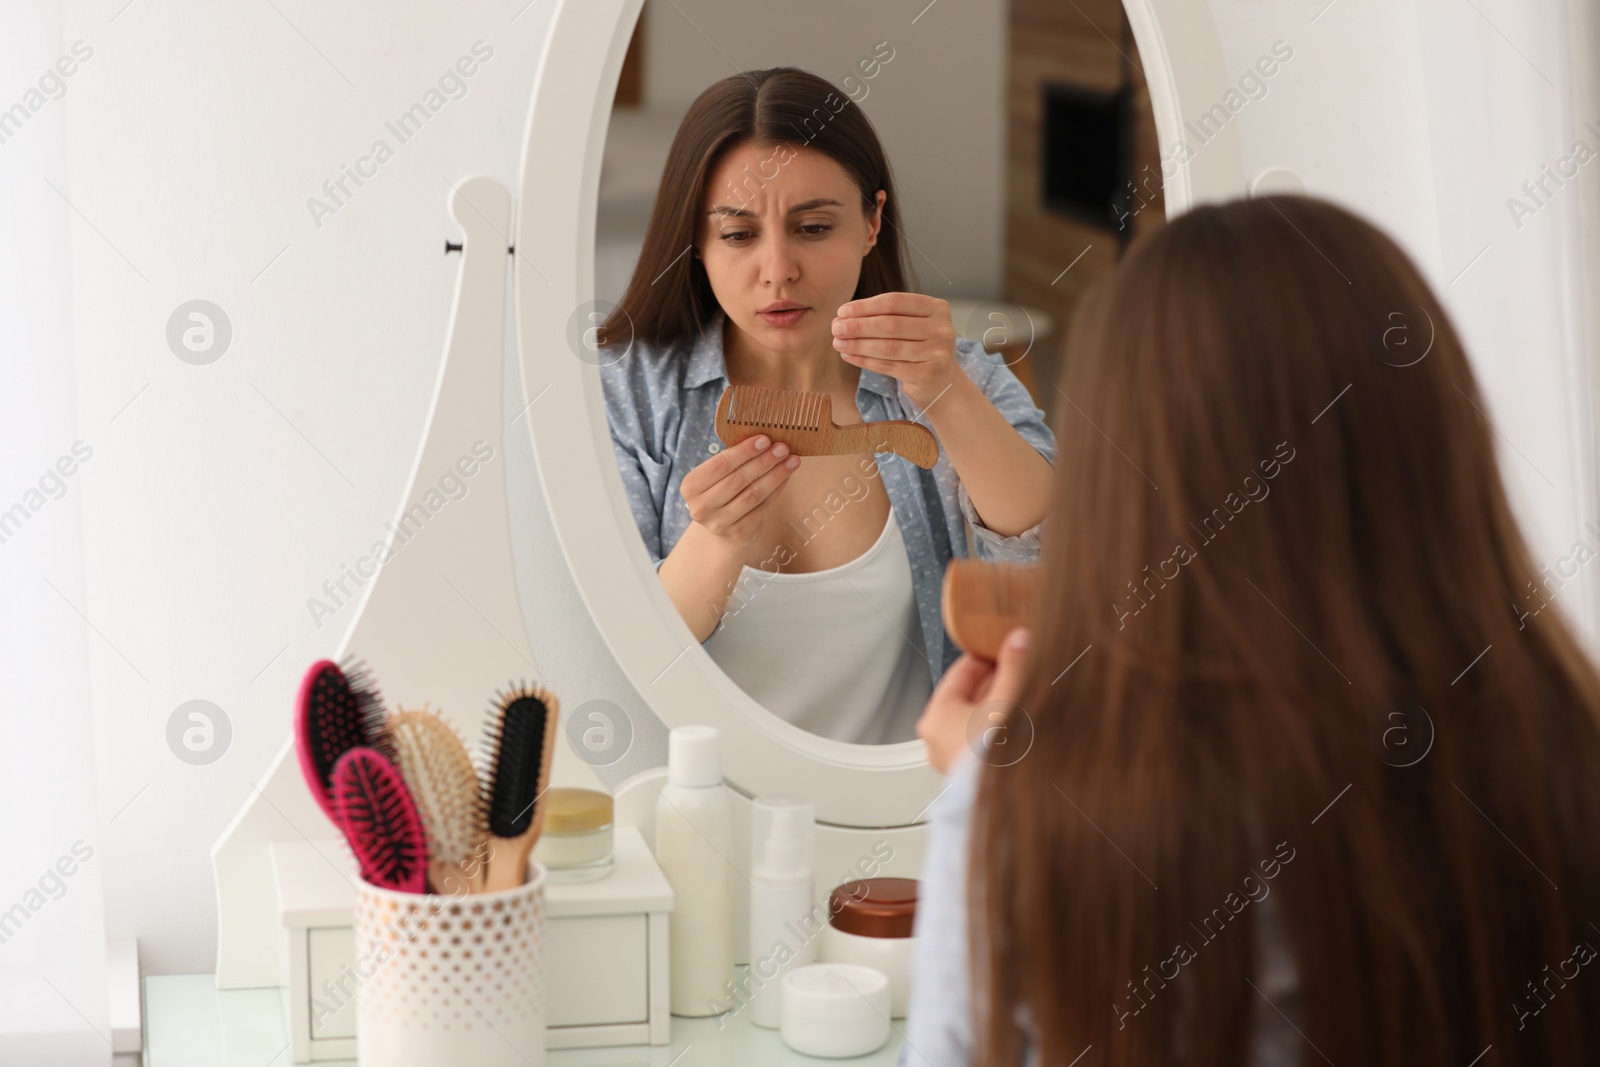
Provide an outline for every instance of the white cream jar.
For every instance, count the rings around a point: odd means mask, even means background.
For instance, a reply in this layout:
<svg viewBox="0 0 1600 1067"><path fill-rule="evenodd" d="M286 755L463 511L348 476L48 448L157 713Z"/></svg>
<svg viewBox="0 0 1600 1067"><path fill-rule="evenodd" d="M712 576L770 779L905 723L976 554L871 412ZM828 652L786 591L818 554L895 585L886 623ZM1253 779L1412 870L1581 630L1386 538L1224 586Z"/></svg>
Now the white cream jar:
<svg viewBox="0 0 1600 1067"><path fill-rule="evenodd" d="M822 962L855 964L881 971L888 978L891 994L891 1015L897 1019L907 1014L911 989L913 933L918 881L906 878L884 877L850 881L835 888L829 896L829 923L822 929L817 956Z"/></svg>
<svg viewBox="0 0 1600 1067"><path fill-rule="evenodd" d="M866 1055L882 1047L890 1033L888 978L879 971L857 965L824 963L801 966L784 974L780 991L780 1035L788 1047L807 1056L836 1058Z"/></svg>

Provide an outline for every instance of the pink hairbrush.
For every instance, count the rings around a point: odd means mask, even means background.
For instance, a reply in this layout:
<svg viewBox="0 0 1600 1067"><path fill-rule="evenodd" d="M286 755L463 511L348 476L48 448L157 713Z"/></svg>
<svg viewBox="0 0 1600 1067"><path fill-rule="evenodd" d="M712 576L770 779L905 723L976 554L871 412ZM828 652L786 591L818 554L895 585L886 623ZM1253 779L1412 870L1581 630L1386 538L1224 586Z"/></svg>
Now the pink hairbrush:
<svg viewBox="0 0 1600 1067"><path fill-rule="evenodd" d="M314 663L306 673L297 697L294 726L297 757L307 785L322 811L338 826L338 819L330 794L334 765L346 751L359 746L373 748L386 755L390 752L383 701L364 666L347 658L345 670L327 659Z"/></svg>
<svg viewBox="0 0 1600 1067"><path fill-rule="evenodd" d="M395 765L374 749L358 746L343 753L336 762L332 777L333 801L338 818L360 867L361 878L373 886L400 892L424 893L427 864L425 834L412 797Z"/></svg>

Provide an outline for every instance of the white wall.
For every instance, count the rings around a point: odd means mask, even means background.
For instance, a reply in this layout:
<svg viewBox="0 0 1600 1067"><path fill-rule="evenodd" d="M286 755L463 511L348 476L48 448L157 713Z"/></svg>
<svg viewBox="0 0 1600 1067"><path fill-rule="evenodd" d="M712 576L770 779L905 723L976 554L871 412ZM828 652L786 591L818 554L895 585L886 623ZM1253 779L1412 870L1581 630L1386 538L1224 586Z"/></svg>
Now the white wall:
<svg viewBox="0 0 1600 1067"><path fill-rule="evenodd" d="M1581 243L1580 202L1591 201L1600 161L1577 171L1586 188L1570 182L1530 216L1515 220L1506 202L1514 195L1533 205L1522 185L1571 152L1576 138L1600 153L1600 105L1591 79L1582 83L1588 99L1576 99L1574 57L1596 64L1595 52L1572 49L1567 3L1528 6L1503 0L1466 4L1437 0L1400 4L1272 5L1211 0L1231 74L1237 77L1281 39L1295 54L1239 116L1240 153L1247 175L1283 166L1299 173L1309 191L1353 206L1389 232L1416 261L1458 326L1483 389L1505 479L1538 565L1555 565L1579 539L1600 550L1600 537L1583 526L1600 520L1593 470L1591 341L1586 336L1585 258L1590 293L1600 281L1600 260ZM1555 599L1600 651L1600 570L1583 566ZM1376 160L1372 165L1346 166L1351 159Z"/></svg>
<svg viewBox="0 0 1600 1067"><path fill-rule="evenodd" d="M447 181L483 172L514 185L526 97L551 4L506 0L318 5L305 0L207 6L192 0L68 3L64 38L94 47L59 106L64 107L80 433L97 451L82 473L99 808L118 830L103 848L108 937L137 936L150 973L210 970L214 912L207 851L286 735L295 683L308 662L335 649L353 606L316 626L305 603L380 536L403 488L437 367L456 263L442 255ZM1544 559L1575 537L1581 510L1571 452L1582 435L1580 397L1561 387L1552 367L1585 359L1576 328L1575 201L1554 202L1519 232L1508 231L1503 200L1572 140L1571 114L1522 57L1471 11L1422 0L1392 16L1343 0L1294 41L1330 88L1327 108L1310 123L1260 100L1240 143L1247 162L1265 164L1277 134L1359 145L1388 136L1396 167L1352 176L1305 175L1313 189L1375 199L1379 221L1394 224L1452 302L1490 390L1498 428L1558 486L1553 493L1506 454ZM661 733L610 661L574 594L547 523L525 445L514 439L507 454L522 571L537 576L527 613L536 657L570 679L563 706L611 698L635 718L635 752L613 775L660 758ZM942 151L932 157L898 149L899 124L870 105L895 100L892 64L867 102L896 159L908 202L948 171L999 165L999 153L972 150L964 134L929 126ZM192 367L169 351L164 332L173 309L195 297L215 301L232 320L233 345L217 363ZM1478 5L1559 85L1569 84L1561 14L1484 0ZM182 702L213 700L232 724L229 748L214 764L188 765L167 746L168 719ZM407 145L384 128L482 38L495 54ZM1433 133L1413 106L1380 125L1342 126L1337 92L1352 78L1386 92L1415 93L1417 68L1426 72ZM305 202L384 137L395 155L319 228ZM1239 49L1240 70L1310 6L1217 3L1217 17L1259 26ZM974 32L989 5L943 0L911 30L903 57L915 61L939 15ZM984 86L999 78L999 59L985 39L968 61L949 65L952 86ZM1486 242L1493 246L1457 283L1444 288ZM5 71L5 94L34 76ZM890 34L863 32L862 52ZM949 275L955 252L931 256ZM41 208L56 195L38 182Z"/></svg>
<svg viewBox="0 0 1600 1067"><path fill-rule="evenodd" d="M1567 63L1573 79L1575 107L1578 113L1600 112L1600 63L1594 60L1600 53L1600 11L1590 4L1570 3L1568 9L1571 31ZM1600 272L1600 168L1587 167L1570 189L1578 203L1580 229L1578 241L1583 268L1591 279ZM1590 284L1583 291L1585 331L1591 350L1600 342L1600 285ZM1592 374L1589 395L1590 410L1600 412L1600 374Z"/></svg>
<svg viewBox="0 0 1600 1067"><path fill-rule="evenodd" d="M55 191L66 185L61 96L73 87L56 66L63 52L60 2L50 0L7 13L0 43L0 256L0 541L0 772L0 1063L111 1064L104 1038L109 1015L103 896L107 838L116 832L97 805L87 664L91 632L78 613L84 603L82 460L92 465L98 454L77 438L68 206Z"/></svg>
<svg viewBox="0 0 1600 1067"><path fill-rule="evenodd" d="M514 186L527 98L551 5L513 0L326 5L294 0L220 6L174 0L137 0L133 5L69 4L66 35L95 49L68 90L67 195L77 210L72 229L81 434L97 448L83 472L92 668L102 809L118 819L104 850L109 936L137 936L150 973L211 971L215 914L208 850L287 734L296 680L310 662L334 651L355 610L351 603L317 626L306 602L381 535L404 488L440 360L457 260L444 257L447 182L484 172ZM566 585L540 582L554 618L541 620L540 662L572 662L571 696L633 700ZM180 362L166 344L167 318L179 304L200 297L217 303L233 323L231 348L207 367ZM221 706L233 733L224 756L207 766L183 763L167 745L168 719L180 704L198 697ZM481 39L494 53L407 144L385 129ZM395 154L318 227L306 201L383 138ZM535 519L521 532L549 574L565 580L550 532ZM538 500L525 447L507 458L524 501ZM42 206L56 195L37 182Z"/></svg>

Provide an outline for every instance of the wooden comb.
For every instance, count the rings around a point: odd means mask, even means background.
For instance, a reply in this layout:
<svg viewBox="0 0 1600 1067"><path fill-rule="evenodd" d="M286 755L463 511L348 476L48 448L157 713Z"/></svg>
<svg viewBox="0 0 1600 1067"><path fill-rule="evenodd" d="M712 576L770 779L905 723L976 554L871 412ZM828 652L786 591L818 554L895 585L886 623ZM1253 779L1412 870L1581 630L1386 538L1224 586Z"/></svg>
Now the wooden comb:
<svg viewBox="0 0 1600 1067"><path fill-rule="evenodd" d="M945 629L963 651L994 661L1006 635L1017 626L1032 626L1038 603L1038 566L988 561L969 558L952 558L944 573L941 592L941 608Z"/></svg>
<svg viewBox="0 0 1600 1067"><path fill-rule="evenodd" d="M938 442L930 429L910 420L887 420L844 426L834 424L831 416L832 398L827 394L731 385L724 390L716 410L715 427L719 437L729 446L759 434L787 444L796 456L811 456L890 452L901 455L922 468L931 469L939 458Z"/></svg>

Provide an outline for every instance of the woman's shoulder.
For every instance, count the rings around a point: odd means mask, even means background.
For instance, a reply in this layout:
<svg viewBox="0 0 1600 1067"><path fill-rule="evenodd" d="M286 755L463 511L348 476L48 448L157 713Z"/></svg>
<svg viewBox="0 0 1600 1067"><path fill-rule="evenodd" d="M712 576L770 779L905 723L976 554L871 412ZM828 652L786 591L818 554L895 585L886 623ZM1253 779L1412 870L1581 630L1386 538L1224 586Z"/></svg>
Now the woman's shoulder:
<svg viewBox="0 0 1600 1067"><path fill-rule="evenodd" d="M598 365L603 382L609 385L639 382L655 384L669 381L676 372L680 377L686 355L692 346L689 342L666 343L635 337L624 342L586 351L585 356Z"/></svg>
<svg viewBox="0 0 1600 1067"><path fill-rule="evenodd" d="M667 413L681 409L688 386L686 379L692 367L691 359L700 341L693 337L673 342L663 342L638 337L593 351L591 358L598 364L607 413L614 429L621 423L655 424Z"/></svg>

